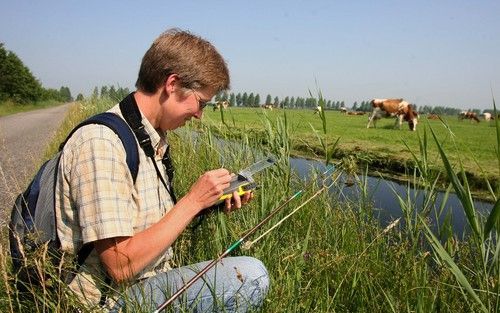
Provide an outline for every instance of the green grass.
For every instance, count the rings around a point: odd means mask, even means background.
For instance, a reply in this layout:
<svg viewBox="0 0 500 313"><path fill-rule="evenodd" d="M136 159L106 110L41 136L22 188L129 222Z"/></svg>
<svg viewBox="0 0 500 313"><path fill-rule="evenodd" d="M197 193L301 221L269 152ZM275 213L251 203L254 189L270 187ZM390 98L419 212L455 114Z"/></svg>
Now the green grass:
<svg viewBox="0 0 500 313"><path fill-rule="evenodd" d="M30 111L45 108L60 105L62 103L51 100L52 101L41 101L36 103L26 104L17 104L10 101L0 102L0 116L5 116L17 113Z"/></svg>
<svg viewBox="0 0 500 313"><path fill-rule="evenodd" d="M349 116L336 111L324 111L328 126L324 135L331 142L340 139L333 155L338 159L349 155L356 157L358 161L367 163L372 170L388 171L400 177L406 169L414 167L412 153L419 152L419 136L432 127L440 144L446 149L453 148L448 150L448 157L453 165L457 164L460 157L464 169L471 181L471 190L483 192L487 190L486 177L499 193L500 191L499 172L495 149L496 145L495 124L482 121L478 124L467 121L460 121L454 116L443 116L443 122L420 117L416 132L410 132L405 122L401 130L394 128L394 119L383 119L378 121L377 128L366 129L368 116ZM243 134L260 136L263 128L261 120L266 119L274 121L286 114L289 125L292 149L292 154L310 157L323 158L324 149L313 130L323 130L323 121L311 110L266 110L258 108L237 108L233 107L224 111L224 118L228 129L237 137ZM214 128L223 128L220 111L207 110L204 114L203 123ZM428 148L429 165L432 169L444 173L437 148L431 144Z"/></svg>
<svg viewBox="0 0 500 313"><path fill-rule="evenodd" d="M478 228L467 241L432 233L428 226L429 210L416 208L411 199L400 199L404 218L395 227L382 229L377 223L372 205L363 196L357 201L339 203L340 191L334 189L333 199L322 193L248 250L237 250L232 255L250 255L261 259L268 268L271 279L271 289L261 312L497 312L500 304L500 265L498 253L500 244L496 242L499 232L498 214L500 206L489 216L479 216L473 206L465 205L469 217L468 222ZM260 188L256 193L256 198L247 206L231 214L215 213L208 216L199 227L187 229L176 242L174 248L174 261L177 266L214 258L294 192L306 186L291 172L288 161L297 133L308 131L307 121L314 125L314 129L323 129L323 122L311 112L270 113L255 120L251 110L233 109L249 120L236 122L236 114L225 115L226 123L239 125L247 131L239 133L241 140L221 148L216 145L215 133L224 139L233 139L234 133L217 123L217 117L208 112L204 125L194 124L199 133L179 131L169 134L176 171L176 188L178 195L183 195L203 171L221 166L234 170L247 166L264 154L273 153L280 162L257 177ZM462 156L451 141L442 146L437 136L447 137L445 132L439 133L440 124L431 124L432 129L418 137L413 133L388 129L366 130L366 134L376 134L382 131L403 136L415 136L415 154L410 156L418 165L418 175L411 177L426 187L423 191L428 207L433 207L436 193L432 175L425 175L428 167L447 163L447 155ZM0 299L0 312L13 312L18 302L16 291L10 283L12 279L6 249L0 249ZM62 312L68 310L68 298L35 290L36 300L22 304L26 312ZM75 108L60 134L61 138L81 119L112 104L108 101L85 102L82 109ZM469 198L467 177L455 178L450 166L445 167L453 182L452 186L466 204ZM291 203L254 237L261 234L321 187L307 188L304 197ZM339 127L341 120L334 112L328 112L325 129L329 132ZM317 136L333 147L335 141L319 133L311 136L308 145L318 144L317 153L323 151ZM393 149L404 151L405 147L401 141L395 140ZM260 146L261 142L268 143L260 154L250 147ZM364 117L353 130L363 130ZM426 158L430 151L439 153L439 157ZM359 187L366 193L363 182L358 180ZM255 137L255 128L259 136Z"/></svg>

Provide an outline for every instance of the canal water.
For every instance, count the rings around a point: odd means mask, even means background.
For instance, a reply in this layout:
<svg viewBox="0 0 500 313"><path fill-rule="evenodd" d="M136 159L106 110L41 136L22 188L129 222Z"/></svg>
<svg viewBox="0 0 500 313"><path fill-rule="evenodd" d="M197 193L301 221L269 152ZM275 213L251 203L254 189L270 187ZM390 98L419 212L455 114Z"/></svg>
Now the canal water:
<svg viewBox="0 0 500 313"><path fill-rule="evenodd" d="M375 212L374 216L378 218L379 222L383 226L402 216L402 210L397 195L405 200L408 196L417 210L422 208L424 199L423 190L413 187L409 188L407 184L400 183L379 177L367 176L358 176L362 181L366 179L367 194ZM451 225L453 233L460 238L470 231L462 205L456 194L450 192L446 200L444 192L439 192L434 203L434 212L431 212L429 216L432 220L431 228L436 232L437 226L442 224L445 217L448 213L451 217ZM307 180L315 170L317 174L326 171L326 166L320 161L301 158L290 158L291 169L296 172L301 179ZM359 203L361 191L359 185L355 184L336 184L330 192L331 196L336 198L335 200L355 203ZM474 207L479 214L487 215L492 210L493 204L485 201L474 201ZM231 145L237 148L241 148L240 143L234 142L230 142L217 138L214 143L220 146L221 150L225 146ZM445 200L444 208L440 215L438 211ZM189 132L195 140L199 136L195 133ZM346 180L345 174L340 180Z"/></svg>
<svg viewBox="0 0 500 313"><path fill-rule="evenodd" d="M396 194L405 199L409 196L416 208L420 209L423 205L423 191L417 188L409 187L405 184L377 177L368 176L366 177L358 176L361 180L366 179L367 191L368 197L372 203L375 211L374 215L379 219L380 223L384 226L402 215L401 205ZM447 212L450 213L452 230L459 238L468 233L470 229L468 225L462 205L456 194L450 193L445 200L445 192L438 192L434 207L435 211L430 214L434 230L437 229L437 225L442 223ZM308 179L314 171L319 173L326 170L326 166L320 161L301 158L291 158L290 162L292 170L296 172L302 179ZM337 190L332 190L331 195L341 202L346 201L357 203L361 193L360 188L358 184L346 184L342 183L337 185ZM481 214L487 214L492 210L493 204L483 201L474 201L474 205L477 211ZM442 214L437 218L439 209L444 200L445 202ZM339 181L346 181L345 175Z"/></svg>

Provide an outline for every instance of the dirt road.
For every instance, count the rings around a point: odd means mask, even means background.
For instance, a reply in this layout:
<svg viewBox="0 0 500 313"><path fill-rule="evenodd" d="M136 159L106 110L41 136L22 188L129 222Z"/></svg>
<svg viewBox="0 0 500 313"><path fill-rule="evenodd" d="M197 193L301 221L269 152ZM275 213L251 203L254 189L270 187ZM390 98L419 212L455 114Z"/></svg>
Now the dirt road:
<svg viewBox="0 0 500 313"><path fill-rule="evenodd" d="M31 177L44 154L46 146L54 136L56 131L61 124L71 104L66 104L61 106L44 109L1 117L0 118L0 222L5 222L4 214L11 209L16 194L25 189L27 183Z"/></svg>

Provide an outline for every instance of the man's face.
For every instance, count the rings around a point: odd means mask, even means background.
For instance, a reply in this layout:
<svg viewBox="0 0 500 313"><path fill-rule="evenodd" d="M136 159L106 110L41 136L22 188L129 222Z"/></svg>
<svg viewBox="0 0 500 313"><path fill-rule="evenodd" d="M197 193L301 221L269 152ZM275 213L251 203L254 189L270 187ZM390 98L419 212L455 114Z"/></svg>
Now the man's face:
<svg viewBox="0 0 500 313"><path fill-rule="evenodd" d="M215 92L208 89L203 89L199 90L179 88L170 94L169 98L163 108L163 113L160 122L160 128L163 130L172 130L185 125L185 123L193 118L200 119L203 113L203 109L213 96Z"/></svg>

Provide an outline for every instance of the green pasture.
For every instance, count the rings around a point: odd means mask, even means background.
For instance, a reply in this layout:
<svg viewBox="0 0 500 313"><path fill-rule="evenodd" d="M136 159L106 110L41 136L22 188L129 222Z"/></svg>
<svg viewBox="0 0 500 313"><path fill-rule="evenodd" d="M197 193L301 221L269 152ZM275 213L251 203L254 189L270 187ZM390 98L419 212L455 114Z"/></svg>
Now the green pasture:
<svg viewBox="0 0 500 313"><path fill-rule="evenodd" d="M442 147L447 151L450 161L455 165L461 161L466 172L476 183L476 189L484 189L485 185L481 181L486 177L494 184L499 175L496 151L496 130L494 121L477 123L466 120L461 121L455 116L443 116L441 120L429 120L424 116L420 117L416 132L409 131L408 124L404 123L401 129L394 129L394 119L382 119L377 122L377 128L366 128L369 115L357 116L343 114L337 111L325 111L326 123L326 138L331 144L339 138L339 142L333 157L338 159L347 155L352 155L369 165L372 170L377 169L398 174L413 167L412 152L419 155L419 140L430 133L429 128L433 129ZM271 111L259 108L239 108L233 107L222 111L205 110L202 123L212 127L226 129L238 134L259 134L263 127L262 121L266 119L273 121L286 118L289 125L293 154L324 159L315 131L323 133L322 120L313 110L300 109L289 110L275 109ZM429 144L427 151L431 167L443 171L436 144Z"/></svg>
<svg viewBox="0 0 500 313"><path fill-rule="evenodd" d="M176 172L174 182L178 196L182 197L204 171L218 167L222 156L228 169L243 168L260 158L252 147L264 141L263 152L277 155L277 164L256 177L259 186L253 202L230 215L215 211L207 215L196 227L195 222L175 241L173 267L214 258L270 213L275 208L298 190L304 190L303 196L291 202L250 239L266 235L247 250L244 245L231 254L253 256L263 261L270 275L271 287L261 312L483 312L500 312L500 244L497 239L500 227L500 200L493 194L496 203L491 213L485 217L476 210L470 196L467 178L460 178L446 165L450 191L456 192L463 206L471 230L469 238L456 238L450 231L451 215L441 216L444 224L434 233L429 227L432 208L436 207L437 192L432 176L425 175L427 167L448 164L448 156L485 155L491 150L476 141L488 134L490 149L498 148L493 130L482 122L478 125L447 119L454 135L447 135L442 124L433 120L429 123L434 131L423 136L424 123L420 124L416 133L392 129L392 121L380 121L378 129L366 129L366 116L343 116L336 112L326 112L329 144L341 136L341 149L375 150L395 158L403 155L408 158L403 140L413 149L424 148L416 155L419 165L414 179L422 182L423 203L418 205L410 198L394 193L401 206L402 218L386 227L379 225L366 185L361 179L356 181L361 191L358 200L342 202L341 186L333 186L331 196L324 192L311 199L321 187L320 174L316 172L317 184L306 184L291 171L289 161L293 142L319 154L322 148L309 123L321 134L324 128L318 116L307 110L287 111L287 118L283 118L283 111L267 111L234 108L225 111L224 125L218 112L207 111L201 124L196 122L191 125L200 132L170 132L168 136ZM22 293L15 287L16 273L12 272L7 245L6 226L2 226L0 237L0 312L96 312L100 310L80 302L54 274L44 287L28 285L28 292ZM115 103L111 99L83 101L72 108L46 155L52 155L61 141L76 124L88 116L105 110ZM28 258L26 263L44 272L57 274L57 269L48 262L35 262L41 257L46 258L47 252L41 249L39 258ZM302 208L267 235L264 231L278 225L279 220L303 204ZM232 145L218 146L216 137L228 140L235 140L235 134L241 137ZM471 141L471 146L456 153L452 145L466 145L465 136ZM438 148L439 158L426 159L427 147L435 153ZM128 310L135 312L151 312L144 308ZM434 140L438 138L446 147L446 151ZM499 166L493 172L498 174Z"/></svg>

